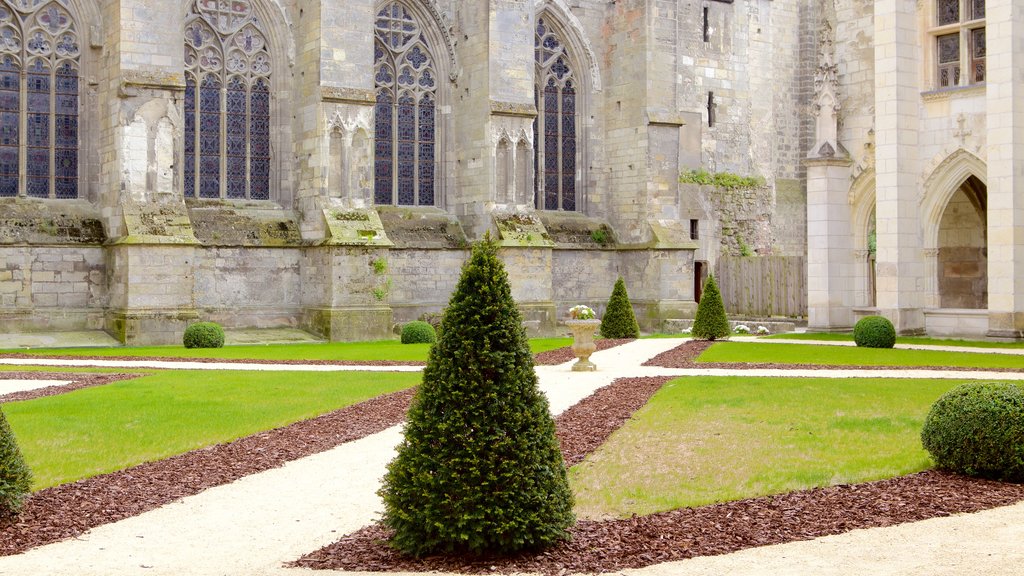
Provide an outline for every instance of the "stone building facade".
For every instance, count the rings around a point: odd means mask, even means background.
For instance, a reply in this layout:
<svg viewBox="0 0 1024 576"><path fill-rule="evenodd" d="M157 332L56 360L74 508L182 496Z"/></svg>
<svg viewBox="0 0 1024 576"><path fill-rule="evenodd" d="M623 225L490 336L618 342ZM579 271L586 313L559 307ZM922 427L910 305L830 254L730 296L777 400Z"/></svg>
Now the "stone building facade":
<svg viewBox="0 0 1024 576"><path fill-rule="evenodd" d="M835 0L822 5L815 97L816 141L807 160L809 327L824 330L848 329L862 314L879 313L892 319L901 333L955 334L1017 339L1024 337L1024 184L1020 168L1024 160L1024 133L1020 39L1024 37L1024 3L1012 0L882 0L875 2Z"/></svg>
<svg viewBox="0 0 1024 576"><path fill-rule="evenodd" d="M808 112L822 7L794 0L473 0L0 0L0 318L6 331L101 329L131 344L178 342L186 323L203 318L232 327L300 327L334 341L389 336L393 325L443 308L470 243L488 232L500 239L515 295L532 330L548 334L572 304L603 306L617 277L624 276L643 328L654 331L667 319L692 316L699 281L721 252L723 217L713 189L679 183L679 173L696 168L765 178L756 209L734 209L760 215L748 241L762 254L804 254L806 155L815 128ZM964 128L978 138L982 131L970 113Z"/></svg>

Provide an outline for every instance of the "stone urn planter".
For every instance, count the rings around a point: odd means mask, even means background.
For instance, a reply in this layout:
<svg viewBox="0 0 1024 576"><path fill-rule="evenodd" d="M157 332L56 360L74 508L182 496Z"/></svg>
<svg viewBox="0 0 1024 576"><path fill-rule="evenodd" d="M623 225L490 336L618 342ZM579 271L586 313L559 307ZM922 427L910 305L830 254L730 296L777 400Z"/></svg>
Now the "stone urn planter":
<svg viewBox="0 0 1024 576"><path fill-rule="evenodd" d="M597 371L597 366L588 359L596 349L596 345L594 341L594 334L601 324L600 320L595 319L579 320L571 319L565 321L573 335L572 351L579 360L571 367L572 371Z"/></svg>

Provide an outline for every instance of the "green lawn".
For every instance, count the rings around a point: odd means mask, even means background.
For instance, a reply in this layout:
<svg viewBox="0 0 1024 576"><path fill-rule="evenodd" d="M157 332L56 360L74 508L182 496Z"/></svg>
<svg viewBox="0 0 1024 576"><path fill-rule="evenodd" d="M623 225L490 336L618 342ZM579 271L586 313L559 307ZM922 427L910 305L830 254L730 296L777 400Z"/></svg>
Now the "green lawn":
<svg viewBox="0 0 1024 576"><path fill-rule="evenodd" d="M139 378L50 397L6 404L3 408L28 463L34 473L36 490L217 444L320 415L389 392L418 385L421 373L359 372L289 372L161 371Z"/></svg>
<svg viewBox="0 0 1024 576"><path fill-rule="evenodd" d="M943 393L961 382L935 380L731 378L693 377L671 381L592 456L569 472L580 516L594 518L621 517L784 492L818 486L869 481L917 472L932 466L920 443L920 431L931 404Z"/></svg>
<svg viewBox="0 0 1024 576"><path fill-rule="evenodd" d="M800 364L827 364L839 366L863 365L880 366L934 366L1024 369L1024 356L997 354L948 352L942 351L864 348L806 344L775 344L745 341L741 342L717 342L698 358L697 362L734 362Z"/></svg>
<svg viewBox="0 0 1024 576"><path fill-rule="evenodd" d="M985 348L1006 348L1011 349L1024 348L1024 342L1003 342L922 337L898 336L896 340L898 344L912 344ZM766 339L775 339L821 341L834 341L853 342L853 333L782 333L760 337Z"/></svg>
<svg viewBox="0 0 1024 576"><path fill-rule="evenodd" d="M228 346L214 349L187 349L182 346L123 347L103 348L49 348L6 350L0 352L40 355L155 357L285 360L365 360L426 361L430 344L405 344L392 340L369 342L347 342ZM535 353L571 345L571 338L539 338L530 340L531 350Z"/></svg>

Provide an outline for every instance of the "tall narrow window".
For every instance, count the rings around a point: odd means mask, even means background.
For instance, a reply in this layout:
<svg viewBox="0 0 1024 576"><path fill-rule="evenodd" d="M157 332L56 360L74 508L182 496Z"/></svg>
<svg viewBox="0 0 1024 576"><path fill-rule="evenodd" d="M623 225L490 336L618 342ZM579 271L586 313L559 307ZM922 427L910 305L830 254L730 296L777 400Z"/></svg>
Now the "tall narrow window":
<svg viewBox="0 0 1024 576"><path fill-rule="evenodd" d="M186 90L185 94L184 193L185 197L265 200L270 198L271 138L270 134L271 80L270 56L261 23L252 12L251 1L194 0L185 27Z"/></svg>
<svg viewBox="0 0 1024 576"><path fill-rule="evenodd" d="M935 0L935 18L931 33L934 39L936 88L945 88L985 82L986 69L985 60L986 53L985 34L985 0Z"/></svg>
<svg viewBox="0 0 1024 576"><path fill-rule="evenodd" d="M393 2L378 12L375 27L375 76L376 96L375 117L375 203L381 205L417 205L430 206L435 205L437 88L436 74L429 46L415 17L401 3Z"/></svg>
<svg viewBox="0 0 1024 576"><path fill-rule="evenodd" d="M40 198L72 199L78 197L78 144L80 49L76 25L63 0L20 2L0 1L0 197L26 196Z"/></svg>
<svg viewBox="0 0 1024 576"><path fill-rule="evenodd" d="M534 124L536 148L535 171L536 204L538 209L575 211L577 206L576 174L577 162L577 89L568 57L560 40L543 17L538 18L535 39L535 55L538 85L536 91L537 118Z"/></svg>

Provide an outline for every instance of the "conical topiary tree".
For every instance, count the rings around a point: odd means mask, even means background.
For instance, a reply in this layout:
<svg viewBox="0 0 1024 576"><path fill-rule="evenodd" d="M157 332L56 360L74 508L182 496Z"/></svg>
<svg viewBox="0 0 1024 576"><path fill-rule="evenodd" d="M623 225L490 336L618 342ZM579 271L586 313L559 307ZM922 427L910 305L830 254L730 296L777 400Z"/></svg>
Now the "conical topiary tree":
<svg viewBox="0 0 1024 576"><path fill-rule="evenodd" d="M31 472L24 460L11 429L1 408L0 411L0 518L16 516L20 512L23 502L30 492L32 479Z"/></svg>
<svg viewBox="0 0 1024 576"><path fill-rule="evenodd" d="M605 338L639 338L639 328L626 289L623 278L620 276L615 284L604 315L601 322L600 331L601 336Z"/></svg>
<svg viewBox="0 0 1024 576"><path fill-rule="evenodd" d="M692 330L692 336L697 339L712 340L729 336L730 328L722 299L713 275L709 275L704 287L702 296L698 306Z"/></svg>
<svg viewBox="0 0 1024 576"><path fill-rule="evenodd" d="M488 234L472 251L442 319L438 340L430 352L422 383L411 406L397 457L390 463L380 493L384 501L383 523L395 531L391 542L399 551L416 556L445 552L504 553L544 547L565 538L574 521L573 502L547 401L539 390L526 334L503 266L497 255L497 247Z"/></svg>

